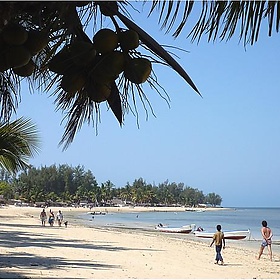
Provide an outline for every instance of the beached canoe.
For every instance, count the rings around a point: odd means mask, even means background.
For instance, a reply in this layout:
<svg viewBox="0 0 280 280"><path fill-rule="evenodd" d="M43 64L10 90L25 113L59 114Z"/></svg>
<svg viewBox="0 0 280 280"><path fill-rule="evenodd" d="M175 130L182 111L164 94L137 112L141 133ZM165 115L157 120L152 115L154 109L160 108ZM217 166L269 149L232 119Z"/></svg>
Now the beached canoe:
<svg viewBox="0 0 280 280"><path fill-rule="evenodd" d="M173 233L180 233L189 234L193 229L191 225L188 225L180 227L170 227L157 225L155 229L158 231L162 232Z"/></svg>
<svg viewBox="0 0 280 280"><path fill-rule="evenodd" d="M236 230L236 231L223 231L225 239L238 240L246 239L250 239L251 234L250 231L251 230L244 230L240 231ZM201 238L213 238L214 232L195 231L194 231L195 236Z"/></svg>
<svg viewBox="0 0 280 280"><path fill-rule="evenodd" d="M88 212L88 214L93 215L106 215L106 212L95 211L93 212Z"/></svg>

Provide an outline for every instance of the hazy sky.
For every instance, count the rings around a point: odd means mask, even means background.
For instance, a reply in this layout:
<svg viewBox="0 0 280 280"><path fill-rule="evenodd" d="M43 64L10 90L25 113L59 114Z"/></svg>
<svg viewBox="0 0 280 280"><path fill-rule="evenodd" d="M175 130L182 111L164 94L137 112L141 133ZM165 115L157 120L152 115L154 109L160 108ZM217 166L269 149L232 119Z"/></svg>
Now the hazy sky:
<svg viewBox="0 0 280 280"><path fill-rule="evenodd" d="M63 164L74 166L81 165L87 170L91 170L99 184L110 179L116 187L121 187L141 177L148 183L158 184L166 181L180 183L202 190L206 194L213 191L223 198L222 206L267 206L280 207L280 177L279 173L280 159L280 116L279 75L280 47L279 34L274 34L272 38L268 38L266 22L258 42L253 46L248 45L246 49L235 38L228 42L207 43L205 36L198 45L186 38L186 32L174 41L170 34L165 35L160 29L155 18L147 19L143 16L134 16L136 22L163 45L173 45L184 49L188 52L171 49L180 58L176 58L189 74L201 92L203 98L199 97L181 77L168 67L154 67L160 84L165 88L171 100L169 108L166 102L155 92L146 87L145 92L151 101L156 118L150 112L148 121L139 102L139 129L134 115L130 113L126 115L124 125L120 127L112 112L104 105L101 109L101 122L98 126L98 136L95 129L86 125L78 133L72 145L64 153L58 145L64 130L61 112L55 112L54 98L47 98L48 93L39 93L29 94L27 85L22 88L22 101L17 115L31 118L37 125L41 133L42 147L41 153L29 162L36 167Z"/></svg>

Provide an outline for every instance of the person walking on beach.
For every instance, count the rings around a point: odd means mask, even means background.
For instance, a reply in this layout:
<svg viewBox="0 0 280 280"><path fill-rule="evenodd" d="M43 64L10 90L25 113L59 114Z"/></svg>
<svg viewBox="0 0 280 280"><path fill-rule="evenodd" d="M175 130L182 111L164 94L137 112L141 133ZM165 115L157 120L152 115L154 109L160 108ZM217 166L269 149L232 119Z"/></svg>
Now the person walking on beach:
<svg viewBox="0 0 280 280"><path fill-rule="evenodd" d="M270 259L272 262L272 250L271 246L272 242L272 238L273 234L271 229L268 227L267 222L268 221L263 220L262 223L261 233L263 238L263 241L262 241L258 257L257 256L258 261L263 253L265 247L269 248L268 249Z"/></svg>
<svg viewBox="0 0 280 280"><path fill-rule="evenodd" d="M49 223L51 227L55 224L54 223L55 218L54 214L52 210L50 210L49 217Z"/></svg>
<svg viewBox="0 0 280 280"><path fill-rule="evenodd" d="M56 216L56 218L59 226L60 228L63 220L63 215L61 211L62 210L59 210Z"/></svg>
<svg viewBox="0 0 280 280"><path fill-rule="evenodd" d="M211 248L215 241L216 258L214 259L216 260L215 264L218 264L219 261L221 261L221 265L225 264L224 263L223 258L221 254L222 247L224 250L225 248L225 241L224 234L221 230L221 225L217 225L216 227L217 231L214 235L211 243L210 246Z"/></svg>
<svg viewBox="0 0 280 280"><path fill-rule="evenodd" d="M40 218L42 226L45 226L45 223L47 219L47 215L45 211L45 209L43 209L40 214Z"/></svg>

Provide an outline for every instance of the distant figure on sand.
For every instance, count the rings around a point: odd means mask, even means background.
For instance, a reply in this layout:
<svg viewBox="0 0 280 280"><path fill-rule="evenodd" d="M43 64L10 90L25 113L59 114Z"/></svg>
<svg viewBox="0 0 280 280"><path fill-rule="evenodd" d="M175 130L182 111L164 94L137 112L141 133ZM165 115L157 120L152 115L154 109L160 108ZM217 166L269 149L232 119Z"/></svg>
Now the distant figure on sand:
<svg viewBox="0 0 280 280"><path fill-rule="evenodd" d="M271 246L272 242L272 238L273 234L271 229L267 226L267 221L263 220L262 223L261 233L263 238L263 240L261 244L259 254L257 258L259 260L261 256L263 253L265 247L269 248L268 249L270 259L272 262L272 250Z"/></svg>
<svg viewBox="0 0 280 280"><path fill-rule="evenodd" d="M54 211L50 210L49 217L49 222L50 226L53 226L54 224L55 217L53 212Z"/></svg>
<svg viewBox="0 0 280 280"><path fill-rule="evenodd" d="M45 223L47 219L47 215L45 211L45 209L43 209L40 214L40 218L42 226L45 226Z"/></svg>
<svg viewBox="0 0 280 280"><path fill-rule="evenodd" d="M210 245L211 248L214 242L215 242L216 257L215 260L216 260L215 264L219 264L218 263L220 260L222 265L224 264L223 258L221 254L222 247L224 250L225 248L225 241L224 234L221 230L221 225L218 225L216 226L217 232L214 234L213 239Z"/></svg>
<svg viewBox="0 0 280 280"><path fill-rule="evenodd" d="M61 211L62 210L59 210L56 216L56 218L59 226L60 228L63 220L63 215Z"/></svg>

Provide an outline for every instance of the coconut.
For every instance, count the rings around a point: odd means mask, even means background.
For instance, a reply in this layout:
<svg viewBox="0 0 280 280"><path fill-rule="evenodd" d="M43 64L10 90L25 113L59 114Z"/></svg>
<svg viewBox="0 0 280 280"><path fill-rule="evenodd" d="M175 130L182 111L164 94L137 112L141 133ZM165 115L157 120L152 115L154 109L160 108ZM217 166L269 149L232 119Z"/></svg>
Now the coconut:
<svg viewBox="0 0 280 280"><path fill-rule="evenodd" d="M152 68L151 62L148 59L144 58L136 58L129 60L125 67L124 74L124 75L127 79L133 83L138 84L144 83L150 75Z"/></svg>
<svg viewBox="0 0 280 280"><path fill-rule="evenodd" d="M126 30L124 31L123 31L118 34L119 36L119 40L121 48L123 51L127 51L135 49L139 46L139 36L137 32L133 30Z"/></svg>
<svg viewBox="0 0 280 280"><path fill-rule="evenodd" d="M32 59L30 59L30 61L25 65L21 67L15 68L13 68L13 72L19 76L23 77L27 77L31 75L32 75L33 72L35 68L35 65Z"/></svg>
<svg viewBox="0 0 280 280"><path fill-rule="evenodd" d="M73 66L73 60L68 46L65 46L62 50L57 53L50 61L48 65L50 71L54 72L58 74L66 74Z"/></svg>
<svg viewBox="0 0 280 280"><path fill-rule="evenodd" d="M28 33L28 38L26 42L24 43L25 47L29 50L32 55L35 55L44 49L48 44L49 38L47 32L43 31L35 30L30 30Z"/></svg>
<svg viewBox="0 0 280 280"><path fill-rule="evenodd" d="M98 53L104 54L112 51L117 48L118 44L118 37L117 33L110 29L109 29L103 28L105 29L101 29L94 35L93 40L94 47Z"/></svg>
<svg viewBox="0 0 280 280"><path fill-rule="evenodd" d="M96 51L93 47L93 44L89 42L81 41L75 41L75 42L71 44L70 48L71 56L73 57L73 61L76 65L81 66L86 66L92 63L96 55Z"/></svg>
<svg viewBox="0 0 280 280"><path fill-rule="evenodd" d="M110 84L105 84L95 83L93 84L87 85L86 89L87 91L88 97L93 101L99 103L106 101L109 97L111 93L111 88Z"/></svg>
<svg viewBox="0 0 280 280"><path fill-rule="evenodd" d="M108 54L99 56L93 70L93 74L94 80L104 83L110 82L116 79L120 73L124 71L125 63L125 58L123 53L119 51L114 51Z"/></svg>
<svg viewBox="0 0 280 280"><path fill-rule="evenodd" d="M4 42L10 45L20 45L24 44L27 41L28 37L28 33L23 26L20 25L16 23L8 23L3 29L2 34Z"/></svg>
<svg viewBox="0 0 280 280"><path fill-rule="evenodd" d="M8 50L5 55L6 57L7 64L9 67L10 68L14 68L21 67L25 65L30 61L31 57L31 55L29 51L23 46L11 46Z"/></svg>
<svg viewBox="0 0 280 280"><path fill-rule="evenodd" d="M63 90L69 93L73 94L83 88L86 82L86 77L84 73L81 73L77 72L73 74L67 74L62 77L61 83L60 85Z"/></svg>
<svg viewBox="0 0 280 280"><path fill-rule="evenodd" d="M118 10L118 6L117 1L103 1L105 2L100 1L98 2L101 14L107 16L112 16L117 14Z"/></svg>

